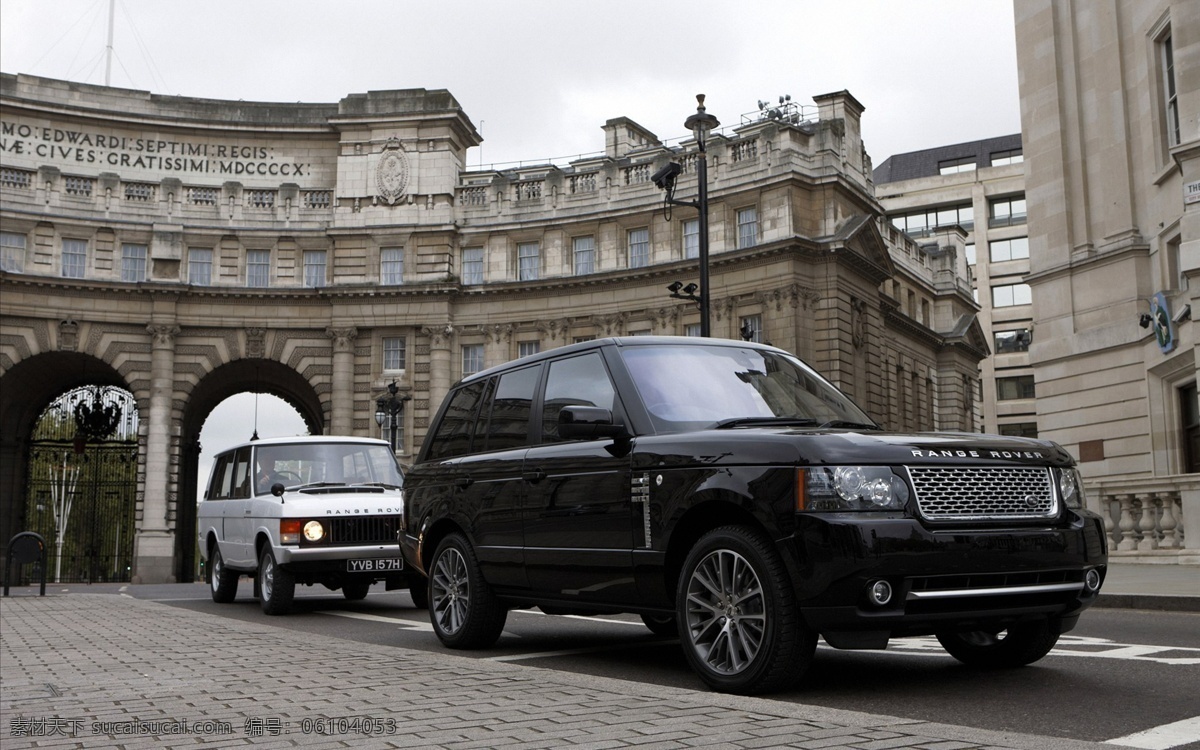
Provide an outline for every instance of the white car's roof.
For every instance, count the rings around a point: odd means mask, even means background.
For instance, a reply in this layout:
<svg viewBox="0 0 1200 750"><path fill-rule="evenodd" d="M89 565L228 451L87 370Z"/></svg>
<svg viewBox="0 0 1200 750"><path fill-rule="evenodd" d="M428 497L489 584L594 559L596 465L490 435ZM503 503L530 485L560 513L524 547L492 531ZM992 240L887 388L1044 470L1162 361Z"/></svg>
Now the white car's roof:
<svg viewBox="0 0 1200 750"><path fill-rule="evenodd" d="M247 446L258 446L308 444L362 444L377 445L388 447L389 443L381 439L365 437L316 435L264 438L242 442L221 451L221 453Z"/></svg>

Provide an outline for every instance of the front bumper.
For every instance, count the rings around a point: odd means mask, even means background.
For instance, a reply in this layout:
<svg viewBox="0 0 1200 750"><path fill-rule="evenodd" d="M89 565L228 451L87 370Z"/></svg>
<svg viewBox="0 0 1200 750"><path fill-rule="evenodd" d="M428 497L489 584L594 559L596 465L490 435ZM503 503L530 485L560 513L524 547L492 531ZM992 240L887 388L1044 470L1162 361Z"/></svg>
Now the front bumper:
<svg viewBox="0 0 1200 750"><path fill-rule="evenodd" d="M793 572L797 595L805 621L835 647L882 648L890 636L932 634L940 630L1001 628L1026 619L1053 618L1062 632L1070 629L1081 611L1096 601L1106 572L1107 552L1103 528L1099 518L1087 512L1071 512L1066 523L1036 527L948 528L931 530L910 517L868 517L863 514L816 514L800 517L798 535L782 543ZM872 599L870 589L879 581L885 581L892 594L884 604Z"/></svg>
<svg viewBox="0 0 1200 750"><path fill-rule="evenodd" d="M275 548L275 553L278 564L291 567L304 566L307 570L322 567L345 572L348 559L363 559L400 558L400 554L395 543L346 546L323 546L301 547L290 545Z"/></svg>

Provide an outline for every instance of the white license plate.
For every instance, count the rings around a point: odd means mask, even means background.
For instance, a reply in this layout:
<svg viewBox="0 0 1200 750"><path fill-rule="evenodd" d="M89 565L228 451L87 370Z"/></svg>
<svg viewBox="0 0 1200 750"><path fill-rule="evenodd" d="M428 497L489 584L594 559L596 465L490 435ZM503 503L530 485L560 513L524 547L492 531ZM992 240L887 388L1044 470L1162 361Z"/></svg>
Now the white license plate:
<svg viewBox="0 0 1200 750"><path fill-rule="evenodd" d="M399 571L403 569L403 562L402 558L380 558L376 559L351 559L347 561L347 572L382 572Z"/></svg>

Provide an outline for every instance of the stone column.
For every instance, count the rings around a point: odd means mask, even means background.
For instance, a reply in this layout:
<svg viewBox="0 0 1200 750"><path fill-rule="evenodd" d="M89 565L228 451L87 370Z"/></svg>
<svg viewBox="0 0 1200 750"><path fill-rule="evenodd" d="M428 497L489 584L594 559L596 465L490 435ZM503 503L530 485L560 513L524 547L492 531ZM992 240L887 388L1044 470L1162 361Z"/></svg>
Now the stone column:
<svg viewBox="0 0 1200 750"><path fill-rule="evenodd" d="M420 333L430 338L430 364L429 401L430 419L437 412L452 382L450 362L452 341L455 331L453 325L447 323L441 326L423 327Z"/></svg>
<svg viewBox="0 0 1200 750"><path fill-rule="evenodd" d="M332 340L333 344L330 423L327 428L330 435L353 435L354 391L354 348L358 330L354 327L326 329L326 333Z"/></svg>
<svg viewBox="0 0 1200 750"><path fill-rule="evenodd" d="M133 583L174 582L174 540L168 526L169 502L174 493L169 493L172 442L171 417L174 389L174 342L181 329L175 324L152 324L146 327L152 339L150 394L145 447L145 471L141 518L137 531Z"/></svg>

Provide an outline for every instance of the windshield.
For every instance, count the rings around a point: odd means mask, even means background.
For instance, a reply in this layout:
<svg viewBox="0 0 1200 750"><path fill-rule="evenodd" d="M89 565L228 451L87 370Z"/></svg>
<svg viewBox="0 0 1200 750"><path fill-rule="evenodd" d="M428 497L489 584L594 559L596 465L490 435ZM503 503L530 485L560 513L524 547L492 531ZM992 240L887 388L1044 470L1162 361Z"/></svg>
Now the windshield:
<svg viewBox="0 0 1200 750"><path fill-rule="evenodd" d="M401 472L395 458L386 445L346 443L305 443L301 444L279 444L257 447L255 457L256 494L269 494L272 485L280 481L287 488L316 485L369 485L400 488L403 483Z"/></svg>
<svg viewBox="0 0 1200 750"><path fill-rule="evenodd" d="M797 359L779 353L748 348L698 345L691 346L667 345L628 346L619 350L658 432L670 432L766 421L816 426L825 425L874 427L874 422L844 395Z"/></svg>

